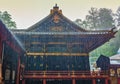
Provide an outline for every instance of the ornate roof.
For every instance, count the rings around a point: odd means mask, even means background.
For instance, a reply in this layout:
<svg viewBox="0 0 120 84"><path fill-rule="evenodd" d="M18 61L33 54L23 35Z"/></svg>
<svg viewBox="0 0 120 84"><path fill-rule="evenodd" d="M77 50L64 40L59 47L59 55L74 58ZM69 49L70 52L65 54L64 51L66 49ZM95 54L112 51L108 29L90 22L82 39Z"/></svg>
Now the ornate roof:
<svg viewBox="0 0 120 84"><path fill-rule="evenodd" d="M59 8L56 4L53 8L52 10L51 8L50 14L42 20L32 26L28 28L28 31L41 32L77 32L82 31L80 32L87 31L83 29L71 21L62 14L62 10L59 10Z"/></svg>
<svg viewBox="0 0 120 84"><path fill-rule="evenodd" d="M71 42L72 43L74 42L76 45L76 41L79 45L81 42L82 47L83 45L85 49L86 47L86 52L89 52L95 49L111 39L112 38L113 38L115 33L117 32L113 30L116 28L111 28L111 30L96 30L94 31L90 30L86 30L77 25L73 22L67 18L62 14L62 12L56 4L51 10L49 15L42 20L38 22L32 26L27 29L13 30L12 30L15 35L24 43L24 41L30 42L34 40L34 41L38 41L41 45L43 43L47 43L51 42L50 43L55 41L59 42L58 41L62 43L62 42L69 43Z"/></svg>
<svg viewBox="0 0 120 84"><path fill-rule="evenodd" d="M66 35L70 34L73 35L73 34L77 35L75 34L82 34L86 35L85 34L89 35L92 34L92 35L97 34L103 34L114 33L112 34L117 33L112 30L115 28L111 28L111 30L96 30L98 31L94 30L96 31L92 30L94 31L88 30L86 30L77 25L73 22L67 18L62 14L62 10L60 10L58 6L57 7L57 3L53 8L52 10L51 8L50 14L46 17L38 22L27 29L13 29L11 30L15 33L20 33L20 34L22 33L27 34L31 33L32 34L68 34Z"/></svg>
<svg viewBox="0 0 120 84"><path fill-rule="evenodd" d="M9 45L14 49L15 49L15 47L17 52L19 50L24 51L24 49L22 45L15 36L16 35L12 34L12 32L5 26L1 20L0 21L0 40L3 41ZM14 45L14 46L13 47L13 45ZM17 49L18 49L18 50L17 51Z"/></svg>

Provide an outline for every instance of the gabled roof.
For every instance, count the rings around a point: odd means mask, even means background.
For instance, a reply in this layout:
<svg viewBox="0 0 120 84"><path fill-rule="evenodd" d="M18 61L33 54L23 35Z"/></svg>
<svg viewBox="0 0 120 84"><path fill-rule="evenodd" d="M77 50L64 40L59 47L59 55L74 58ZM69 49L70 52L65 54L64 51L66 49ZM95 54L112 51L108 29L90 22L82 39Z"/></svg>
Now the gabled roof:
<svg viewBox="0 0 120 84"><path fill-rule="evenodd" d="M111 36L114 37L114 34L117 32L113 30L116 28L112 28L108 30L86 30L82 28L67 18L62 14L62 10L59 10L59 8L56 4L53 8L52 10L51 8L50 14L46 17L38 22L27 29L12 29L11 31L15 33L24 34L30 34L28 33L33 34L68 34L66 35L71 34L77 35L75 34L93 35L97 34L98 35L105 34L105 35L109 34L113 35Z"/></svg>
<svg viewBox="0 0 120 84"><path fill-rule="evenodd" d="M116 55L110 57L110 60L120 60L120 54L116 54Z"/></svg>
<svg viewBox="0 0 120 84"><path fill-rule="evenodd" d="M114 63L115 65L118 64L120 65L120 54L115 54L117 55L114 55L110 57L108 58L110 58L110 62L113 66Z"/></svg>
<svg viewBox="0 0 120 84"><path fill-rule="evenodd" d="M0 19L0 37L2 41L3 41L9 45L11 45L11 47L17 51L19 50L24 51L24 49L21 43L15 36L4 24ZM12 46L13 45L15 46Z"/></svg>
<svg viewBox="0 0 120 84"><path fill-rule="evenodd" d="M38 22L32 26L27 29L28 31L41 32L84 32L87 31L83 29L74 23L63 15L61 10L59 10L59 8L56 4L51 11L49 15L42 20Z"/></svg>

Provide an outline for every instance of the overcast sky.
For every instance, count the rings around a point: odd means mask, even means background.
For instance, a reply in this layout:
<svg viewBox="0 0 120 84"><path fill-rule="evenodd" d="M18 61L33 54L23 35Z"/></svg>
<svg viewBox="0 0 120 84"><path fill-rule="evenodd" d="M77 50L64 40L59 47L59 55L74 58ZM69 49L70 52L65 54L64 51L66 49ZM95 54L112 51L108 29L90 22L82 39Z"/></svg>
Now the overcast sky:
<svg viewBox="0 0 120 84"><path fill-rule="evenodd" d="M70 19L74 21L74 20L78 18L83 19L84 19L85 15L88 14L88 9L89 11L91 7L102 8L107 8L111 9L115 12L120 5L120 0L0 0L0 11L8 11L9 14L11 14L13 19L16 23L18 28L27 28L31 26L45 17L50 13L50 8L51 10L56 3L57 3L60 9L62 9L63 14Z"/></svg>

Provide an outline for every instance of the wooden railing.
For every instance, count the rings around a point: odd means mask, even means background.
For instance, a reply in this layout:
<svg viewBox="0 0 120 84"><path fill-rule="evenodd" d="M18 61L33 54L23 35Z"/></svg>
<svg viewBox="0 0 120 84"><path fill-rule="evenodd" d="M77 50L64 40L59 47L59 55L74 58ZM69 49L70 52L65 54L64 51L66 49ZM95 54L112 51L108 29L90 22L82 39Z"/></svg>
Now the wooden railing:
<svg viewBox="0 0 120 84"><path fill-rule="evenodd" d="M81 78L88 77L86 78L96 77L94 76L99 77L104 77L102 78L107 77L108 77L108 73L107 75L106 73L101 71L102 72L97 72L83 71L26 71L24 74L24 78L71 78L72 77Z"/></svg>
<svg viewBox="0 0 120 84"><path fill-rule="evenodd" d="M25 72L25 75L42 75L40 76L45 75L47 76L52 75L56 75L54 76L59 75L63 76L74 75L90 75L90 72L86 71L29 71Z"/></svg>

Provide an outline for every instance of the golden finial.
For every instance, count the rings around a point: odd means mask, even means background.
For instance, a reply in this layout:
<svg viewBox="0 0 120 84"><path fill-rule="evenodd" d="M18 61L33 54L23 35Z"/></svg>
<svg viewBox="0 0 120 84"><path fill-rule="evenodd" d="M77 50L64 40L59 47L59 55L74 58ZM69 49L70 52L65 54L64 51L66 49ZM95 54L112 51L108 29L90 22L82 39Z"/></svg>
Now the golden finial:
<svg viewBox="0 0 120 84"><path fill-rule="evenodd" d="M51 9L50 13L53 14L54 12L58 12L58 13L62 14L62 10L59 10L59 7L56 3L55 6L54 5L53 9Z"/></svg>

